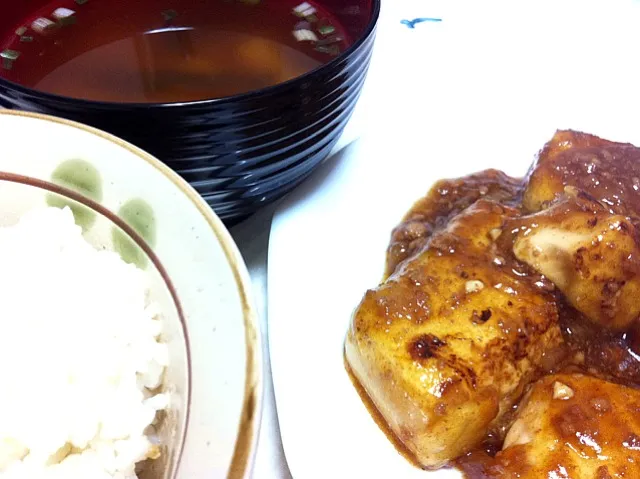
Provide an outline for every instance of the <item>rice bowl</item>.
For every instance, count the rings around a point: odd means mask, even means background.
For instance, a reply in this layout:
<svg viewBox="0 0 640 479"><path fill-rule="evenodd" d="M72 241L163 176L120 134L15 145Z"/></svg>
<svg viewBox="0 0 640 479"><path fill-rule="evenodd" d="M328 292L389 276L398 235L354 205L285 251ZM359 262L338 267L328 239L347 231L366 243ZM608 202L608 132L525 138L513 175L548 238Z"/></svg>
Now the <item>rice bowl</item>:
<svg viewBox="0 0 640 479"><path fill-rule="evenodd" d="M24 215L16 225L0 228L0 262L3 266L0 281L2 313L0 317L0 371L4 392L0 397L0 476L7 479L48 478L136 478L135 465L145 459L158 457L160 450L149 433L158 412L169 406L169 395L155 392L160 385L169 357L167 345L158 341L162 332L162 320L157 306L149 301L149 288L145 274L134 265L126 263L115 252L96 249L83 238L81 226L76 225L71 208L37 208Z"/></svg>
<svg viewBox="0 0 640 479"><path fill-rule="evenodd" d="M146 455L159 458L137 463L135 470L139 479L249 478L255 450L262 403L260 333L250 291L250 282L240 254L221 222L191 188L161 163L136 148L103 132L70 122L41 115L0 110L0 130L6 140L4 153L0 158L0 230L13 227L31 215L43 216L43 210L55 205L59 213L69 207L84 239L97 252L122 258L115 264L130 263L137 267L127 270L131 280L115 280L106 268L75 267L65 272L59 262L56 274L51 273L48 281L30 282L30 294L24 301L45 303L34 286L57 291L64 285L79 284L79 279L69 279L72 271L83 271L87 276L82 286L63 293L69 301L78 302L77 295L91 285L103 288L102 295L93 294L94 302L79 300L85 307L74 305L76 322L89 322L108 317L106 311L114 311L110 291L113 282L132 282L140 299L140 283L147 285L148 303L135 308L146 316L142 323L155 325L149 317L160 311L162 327L159 342L169 351L160 388L137 396L143 404L147 394L159 397L151 409L159 409L154 426L143 432L153 445ZM36 374L31 390L38 390L37 406L55 415L42 386L48 362L70 364L83 369L66 350L77 346L88 355L95 350L116 351L116 347L90 347L93 331L72 334L60 341L51 339L46 353L53 357L65 348L66 363L61 359L50 360L43 350L31 347L32 355L21 355ZM58 320L59 314L46 313L50 330L63 329L68 319ZM127 330L126 334L139 340L135 349L141 351L152 342ZM59 461L83 450L77 447L53 456ZM84 376L99 384L98 376L86 365ZM144 352L137 356L135 369L144 370ZM101 365L98 353L90 362L112 372L113 366ZM52 234L41 229L42 243L53 241ZM49 333L31 332L41 343ZM4 431L0 422L0 439L16 433ZM124 465L115 477L126 479ZM24 443L11 459L25 453ZM132 410L144 409L130 400ZM161 352L154 364L163 365ZM56 299L67 311L68 302ZM72 415L81 418L79 406ZM32 413L27 420L35 428ZM95 423L101 414L90 415ZM159 328L149 326L155 335ZM131 271L143 273L142 279ZM65 424L66 432L74 428Z"/></svg>

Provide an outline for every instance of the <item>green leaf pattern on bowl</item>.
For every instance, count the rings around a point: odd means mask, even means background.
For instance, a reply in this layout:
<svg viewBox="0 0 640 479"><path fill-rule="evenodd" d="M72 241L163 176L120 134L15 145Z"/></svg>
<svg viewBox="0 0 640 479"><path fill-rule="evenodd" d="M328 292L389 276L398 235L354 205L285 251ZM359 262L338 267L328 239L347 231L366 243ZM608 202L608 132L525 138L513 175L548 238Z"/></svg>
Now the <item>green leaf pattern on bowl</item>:
<svg viewBox="0 0 640 479"><path fill-rule="evenodd" d="M72 159L63 162L54 170L51 176L52 182L59 185L75 191L97 202L101 202L103 194L101 177L99 171L90 163L81 159ZM57 194L48 194L46 199L48 206L63 208L67 206L72 210L76 223L86 231L91 228L96 219L96 213L86 206Z"/></svg>
<svg viewBox="0 0 640 479"><path fill-rule="evenodd" d="M118 216L122 218L128 225L136 231L149 246L154 247L156 239L156 224L153 210L147 202L140 198L134 198L124 203L118 212ZM146 255L136 243L120 229L114 227L112 230L112 239L115 251L119 253L123 260L144 269L147 265L148 259Z"/></svg>
<svg viewBox="0 0 640 479"><path fill-rule="evenodd" d="M102 180L99 171L90 163L81 159L71 159L63 162L52 172L51 179L53 183L63 186L97 202L102 202L103 197ZM127 201L120 208L117 214L122 219L141 236L148 245L154 247L156 239L156 222L153 210L147 202L140 198L135 198ZM148 258L142 250L131 238L118 228L114 226L111 230L113 247L123 260L144 269L148 263ZM49 206L61 208L69 207L73 213L75 221L85 232L93 226L96 220L96 213L90 208L75 201L57 194L47 194L46 201Z"/></svg>

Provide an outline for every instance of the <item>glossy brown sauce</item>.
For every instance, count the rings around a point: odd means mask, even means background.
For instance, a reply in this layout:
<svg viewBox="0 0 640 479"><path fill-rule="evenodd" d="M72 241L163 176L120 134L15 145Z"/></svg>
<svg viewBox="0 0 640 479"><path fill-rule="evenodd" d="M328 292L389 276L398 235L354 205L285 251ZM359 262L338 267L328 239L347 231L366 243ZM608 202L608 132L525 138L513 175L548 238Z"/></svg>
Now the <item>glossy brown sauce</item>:
<svg viewBox="0 0 640 479"><path fill-rule="evenodd" d="M538 444L538 450L528 450L526 445L512 445L498 453L495 458L475 450L456 462L468 477L478 479L554 478L591 479L618 479L640 477L640 437L637 432L640 425L640 404L637 393L631 394L632 390L614 383L601 381L589 375L560 375L544 377L533 389L529 399L533 401L544 402L546 397L546 407L530 410L529 414L536 414L539 419L528 418L531 424L537 422L540 426L540 434L547 434L547 439ZM555 380L560 380L573 391L572 396L565 399L551 399ZM532 461L528 453L533 453L536 459ZM581 456L581 460L576 462L575 455ZM585 469L580 466L589 462Z"/></svg>
<svg viewBox="0 0 640 479"><path fill-rule="evenodd" d="M446 227L451 219L481 198L492 200L508 206L518 205L522 191L522 180L513 178L497 170L487 170L461 178L441 180L434 185L426 196L418 201L405 216L402 221L393 231L387 253L386 276L390 275L401 262L419 252L426 244L433 233Z"/></svg>
<svg viewBox="0 0 640 479"><path fill-rule="evenodd" d="M552 353L541 374L561 372L584 372L590 375L635 388L640 386L640 335L640 327L625 332L610 332L590 322L568 304L552 283L516 259L513 254L513 234L507 231L496 240L499 255L507 269L520 281L529 281L555 297L558 308L561 328L565 344L561 349ZM519 209L523 198L523 181L508 176L496 170L488 170L462 178L439 181L424 198L417 202L393 231L387 253L386 278L390 275L406 260L420 253L428 245L433 233L446 227L453 217L481 198L490 199ZM533 180L561 183L560 188L569 183L585 191L599 201L613 214L625 214L636 225L640 204L640 154L637 149L623 145L612 148L610 143L589 136L584 138L576 135L562 141L584 142L587 146L580 153L568 159L562 148L567 144L546 145L559 150L545 153L557 159L534 171ZM514 477L527 473L524 459L517 446L509 457L496 461L495 454L501 449L505 434L517 410L517 406L486 436L479 448L452 462L470 479L496 479L504 477L506 472L520 471ZM416 460L398 438L391 432L383 418L347 366L352 382L377 423L401 454L419 468ZM608 478L606 468L597 473ZM559 187L552 184L549 191ZM433 346L427 341L425 347Z"/></svg>
<svg viewBox="0 0 640 479"><path fill-rule="evenodd" d="M640 388L640 355L635 351L640 351L636 332L613 332L604 330L592 324L574 309L567 305L565 301L559 301L561 326L565 340L574 357L579 359L573 363L580 366L591 375L631 387Z"/></svg>
<svg viewBox="0 0 640 479"><path fill-rule="evenodd" d="M616 143L588 134L570 131L559 131L540 153L538 162L534 164L528 179L530 185L534 185L541 201L537 201L529 195L524 196L525 207L531 211L541 209L548 202L552 201L557 194L562 193L564 185L570 185L592 196L608 209L611 213L634 217L640 216L640 148L630 144Z"/></svg>

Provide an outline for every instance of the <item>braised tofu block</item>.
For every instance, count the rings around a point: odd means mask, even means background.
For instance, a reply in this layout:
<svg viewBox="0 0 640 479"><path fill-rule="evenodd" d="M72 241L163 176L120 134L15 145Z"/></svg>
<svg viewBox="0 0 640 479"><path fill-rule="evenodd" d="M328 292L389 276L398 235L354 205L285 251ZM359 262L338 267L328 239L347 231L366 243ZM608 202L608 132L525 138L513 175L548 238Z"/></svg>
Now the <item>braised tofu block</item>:
<svg viewBox="0 0 640 479"><path fill-rule="evenodd" d="M537 376L547 353L562 343L556 307L553 297L535 284L531 279L514 274L511 266L498 249L496 240L506 219L516 216L517 210L486 200L480 200L449 222L447 227L434 233L421 251L401 264L392 275L377 288L367 292L353 315L345 346L346 359L353 374L396 436L425 468L435 468L445 464L477 445L488 431L517 401L526 385Z"/></svg>
<svg viewBox="0 0 640 479"><path fill-rule="evenodd" d="M581 374L561 374L545 377L536 383L520 406L518 414L505 439L502 451L497 454L495 465L486 469L484 478L514 479L564 478L581 479L640 478L640 391Z"/></svg>
<svg viewBox="0 0 640 479"><path fill-rule="evenodd" d="M565 186L572 186L589 194L606 207L610 213L631 216L640 216L640 149L630 144L610 142L592 135L570 131L558 131L549 143L545 145L529 173L527 186L524 194L523 205L528 212L539 211L549 206L558 196L563 194Z"/></svg>
<svg viewBox="0 0 640 479"><path fill-rule="evenodd" d="M516 257L550 279L560 290L571 305L595 323L613 330L625 330L631 327L640 315L640 238L635 227L627 217L617 214L611 214L605 206L586 195L570 187L566 187L565 197L552 207L535 214L512 221L506 228L516 233L513 249Z"/></svg>

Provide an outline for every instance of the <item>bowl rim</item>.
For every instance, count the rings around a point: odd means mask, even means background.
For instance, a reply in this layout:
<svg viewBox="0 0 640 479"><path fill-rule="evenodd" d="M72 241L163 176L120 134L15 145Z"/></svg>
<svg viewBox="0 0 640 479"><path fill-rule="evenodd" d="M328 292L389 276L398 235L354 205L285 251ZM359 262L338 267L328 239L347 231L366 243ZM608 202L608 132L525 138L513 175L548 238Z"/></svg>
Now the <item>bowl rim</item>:
<svg viewBox="0 0 640 479"><path fill-rule="evenodd" d="M0 111L0 115L30 118L58 124L81 130L106 140L130 152L153 167L185 195L206 221L222 249L232 272L240 298L243 315L246 347L246 366L243 402L232 458L227 475L227 479L241 479L249 476L256 450L262 415L263 393L264 386L263 349L261 330L252 294L252 285L249 274L237 246L223 223L192 187L168 167L153 156L139 148L109 133L77 122L45 114L6 109Z"/></svg>
<svg viewBox="0 0 640 479"><path fill-rule="evenodd" d="M370 17L366 26L355 42L334 58L297 77L274 85L230 96L182 102L167 102L163 103L153 102L119 102L91 100L50 93L27 87L15 82L0 77L0 85L40 99L67 103L71 103L75 106L89 109L93 108L118 110L123 109L140 110L144 109L159 110L169 110L184 107L199 107L224 105L236 102L249 101L261 96L275 95L297 84L307 82L312 76L328 71L358 50L375 32L380 14L381 0L370 0L372 8Z"/></svg>

